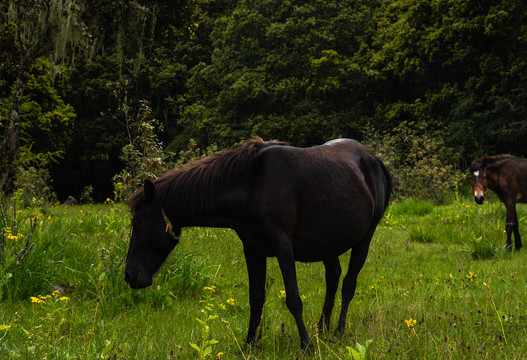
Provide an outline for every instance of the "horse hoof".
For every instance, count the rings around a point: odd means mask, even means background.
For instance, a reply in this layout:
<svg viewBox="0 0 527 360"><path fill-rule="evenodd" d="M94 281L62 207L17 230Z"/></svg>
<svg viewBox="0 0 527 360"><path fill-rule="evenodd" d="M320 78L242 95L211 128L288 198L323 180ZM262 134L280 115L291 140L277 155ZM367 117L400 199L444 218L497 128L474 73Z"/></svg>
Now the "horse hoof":
<svg viewBox="0 0 527 360"><path fill-rule="evenodd" d="M337 327L334 333L334 334L337 338L341 338L344 334L345 328L343 327Z"/></svg>
<svg viewBox="0 0 527 360"><path fill-rule="evenodd" d="M303 341L301 343L301 349L305 352L309 354L313 354L314 352L314 346L310 339L309 340L307 343Z"/></svg>

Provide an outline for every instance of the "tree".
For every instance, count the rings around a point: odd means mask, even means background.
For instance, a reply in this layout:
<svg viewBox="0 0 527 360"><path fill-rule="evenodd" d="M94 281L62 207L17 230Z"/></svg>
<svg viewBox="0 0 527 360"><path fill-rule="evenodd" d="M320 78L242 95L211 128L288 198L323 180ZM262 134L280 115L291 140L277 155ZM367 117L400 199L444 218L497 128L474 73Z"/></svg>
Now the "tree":
<svg viewBox="0 0 527 360"><path fill-rule="evenodd" d="M211 58L198 64L189 71L188 91L178 104L181 110L178 125L182 132L197 140L200 148L216 142L222 148L254 135L287 140L301 146L313 145L338 136L359 137L364 116L359 105L366 89L366 74L361 63L362 48L376 8L377 1L288 1L266 0L261 2L239 1L231 13L218 17L211 32L212 46Z"/></svg>
<svg viewBox="0 0 527 360"><path fill-rule="evenodd" d="M394 128L403 121L418 120L421 113L440 122L449 130L448 143L464 149L464 157L469 159L484 153L509 152L527 155L527 147L522 139L527 135L527 107L525 101L527 94L527 29L524 25L527 21L527 3L520 0L481 1L471 0L391 0L385 2L376 19L377 27L373 35L369 64L373 96L368 101L377 108L375 123L378 127Z"/></svg>
<svg viewBox="0 0 527 360"><path fill-rule="evenodd" d="M48 55L56 62L60 61L72 61L81 49L85 49L89 42L89 38L85 36L83 23L79 20L80 4L75 0L53 0L49 1L37 0L3 0L0 4L1 26L0 31L6 50L3 55L3 59L12 66L15 73L12 94L12 99L10 119L8 127L0 148L0 192L12 176L13 168L18 150L21 125L20 114L23 95L28 79L27 74L30 66L41 56Z"/></svg>
<svg viewBox="0 0 527 360"><path fill-rule="evenodd" d="M78 60L91 59L100 51L109 48L109 52L117 55L118 70L116 74L118 78L130 73L133 78L139 78L146 56L153 51L155 42L173 38L171 29L186 26L194 10L194 2L189 0L123 0L110 2L102 0L0 0L0 40L5 51L1 56L3 67L9 65L12 85L9 125L0 126L0 135L4 136L0 149L0 191L12 176L12 172L19 146L21 123L20 115L22 99L28 80L28 69L41 57L48 57L53 64L72 65Z"/></svg>

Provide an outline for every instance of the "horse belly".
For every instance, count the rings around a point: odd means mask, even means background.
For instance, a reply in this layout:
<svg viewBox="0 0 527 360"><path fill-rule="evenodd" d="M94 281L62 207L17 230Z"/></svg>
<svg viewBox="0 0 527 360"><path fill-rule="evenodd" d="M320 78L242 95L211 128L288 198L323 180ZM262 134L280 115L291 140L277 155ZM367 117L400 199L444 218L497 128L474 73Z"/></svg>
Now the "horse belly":
<svg viewBox="0 0 527 360"><path fill-rule="evenodd" d="M340 255L344 253L360 242L368 230L371 222L369 218L363 217L353 219L347 218L337 218L330 221L324 221L314 222L307 226L298 228L293 237L293 247L296 261L309 262L321 261L327 258Z"/></svg>

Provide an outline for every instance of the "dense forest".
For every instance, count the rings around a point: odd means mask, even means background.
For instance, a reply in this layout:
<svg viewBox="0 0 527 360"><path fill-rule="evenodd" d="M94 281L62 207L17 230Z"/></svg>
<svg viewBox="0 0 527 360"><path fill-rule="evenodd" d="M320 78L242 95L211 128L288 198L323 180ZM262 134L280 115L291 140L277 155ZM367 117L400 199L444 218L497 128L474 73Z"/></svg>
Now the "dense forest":
<svg viewBox="0 0 527 360"><path fill-rule="evenodd" d="M364 142L389 165L401 194L434 188L451 188L462 179L469 162L479 155L500 153L527 156L527 30L527 2L520 0L239 0L143 0L106 2L101 0L1 0L0 17L0 106L1 174L6 175L6 189L27 184L57 195L59 202L71 195L101 201L114 195L116 182L133 187L138 177L155 174L216 149L231 147L252 136L287 141L296 146L312 146L337 137L352 137Z"/></svg>

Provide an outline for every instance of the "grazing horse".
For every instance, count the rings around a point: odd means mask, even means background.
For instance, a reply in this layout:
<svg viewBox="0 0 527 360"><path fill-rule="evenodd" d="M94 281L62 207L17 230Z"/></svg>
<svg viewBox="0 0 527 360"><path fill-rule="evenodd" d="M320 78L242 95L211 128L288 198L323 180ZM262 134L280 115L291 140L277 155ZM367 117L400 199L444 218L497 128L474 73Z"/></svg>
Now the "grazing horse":
<svg viewBox="0 0 527 360"><path fill-rule="evenodd" d="M297 324L302 348L312 347L303 319L303 307L297 284L295 261L308 262L323 261L326 274L326 294L319 326L328 328L341 272L341 268L338 256L352 248L348 271L343 281L341 310L337 328L338 332L344 332L349 304L354 295L358 274L365 262L372 236L389 203L391 188L391 178L383 163L357 141L348 139L334 140L320 146L308 148L296 148L276 141L266 142L254 137L236 149L221 151L166 174L153 182L147 180L128 202L133 213L132 232L125 268L125 279L132 288L142 288L152 284L152 277L179 241L182 227L197 226L234 228L243 244L249 281L250 318L246 343L254 343L265 300L266 262L268 257L276 257L284 280L287 306Z"/></svg>
<svg viewBox="0 0 527 360"><path fill-rule="evenodd" d="M516 203L527 203L527 159L519 159L510 155L498 155L496 156L487 156L472 162L469 168L469 173L475 197L475 201L479 204L482 204L484 200L484 192L488 188L496 193L501 202L505 203L506 211L506 218L507 250L511 251L512 245L512 234L514 231L515 245L515 250L520 250L522 246L521 238L518 228L518 223L516 209Z"/></svg>

